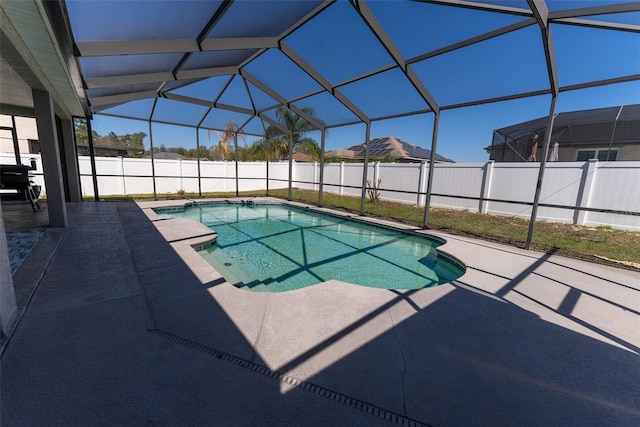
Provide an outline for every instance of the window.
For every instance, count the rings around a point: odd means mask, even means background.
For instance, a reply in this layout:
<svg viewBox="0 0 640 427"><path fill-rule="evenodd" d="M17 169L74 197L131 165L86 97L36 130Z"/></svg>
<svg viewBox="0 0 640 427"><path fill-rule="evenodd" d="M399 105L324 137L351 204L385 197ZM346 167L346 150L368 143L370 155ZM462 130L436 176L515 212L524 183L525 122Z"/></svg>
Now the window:
<svg viewBox="0 0 640 427"><path fill-rule="evenodd" d="M598 160L601 161L615 161L617 157L618 151L616 150L599 150L598 155Z"/></svg>
<svg viewBox="0 0 640 427"><path fill-rule="evenodd" d="M587 161L587 160L595 158L596 151L594 150L580 150L579 152L578 150L576 161Z"/></svg>
<svg viewBox="0 0 640 427"><path fill-rule="evenodd" d="M618 150L600 149L602 150L579 150L577 153L576 161L582 162L591 159L597 159L600 161L615 161L617 158Z"/></svg>
<svg viewBox="0 0 640 427"><path fill-rule="evenodd" d="M29 155L37 152L32 151L33 145L29 142L32 140L36 142L38 141L37 127L35 118L7 115L0 115L0 151L1 155L0 163L5 164L21 164L24 159L29 157Z"/></svg>

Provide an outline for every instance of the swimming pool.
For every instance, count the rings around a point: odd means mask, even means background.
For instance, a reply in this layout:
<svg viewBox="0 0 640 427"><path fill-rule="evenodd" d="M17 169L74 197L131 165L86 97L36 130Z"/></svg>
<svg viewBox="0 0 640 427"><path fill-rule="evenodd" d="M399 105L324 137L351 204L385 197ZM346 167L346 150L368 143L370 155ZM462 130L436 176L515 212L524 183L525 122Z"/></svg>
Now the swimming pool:
<svg viewBox="0 0 640 427"><path fill-rule="evenodd" d="M160 217L187 218L195 219L219 234L214 245L199 252L227 281L240 288L254 291L279 292L302 288L333 279L365 286L388 289L417 289L435 286L455 280L465 272L465 266L458 260L436 249L446 241L435 237L369 224L349 218L283 204L272 204L225 202L208 202L189 205L182 208L159 208L154 210Z"/></svg>

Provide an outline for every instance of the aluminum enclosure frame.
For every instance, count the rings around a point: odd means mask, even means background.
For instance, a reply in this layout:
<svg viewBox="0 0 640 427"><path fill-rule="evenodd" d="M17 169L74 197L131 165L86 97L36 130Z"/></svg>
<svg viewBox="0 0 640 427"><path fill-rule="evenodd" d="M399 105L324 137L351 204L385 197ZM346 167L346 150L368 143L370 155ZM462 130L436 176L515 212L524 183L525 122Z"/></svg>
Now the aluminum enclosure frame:
<svg viewBox="0 0 640 427"><path fill-rule="evenodd" d="M91 114L110 115L108 110L116 105L136 100L154 98L153 110L148 118L152 148L151 123L182 124L155 120L153 114L157 100L163 98L205 106L209 108L196 127L196 145L199 153L199 129L212 129L202 124L213 108L246 114L252 116L238 128L235 136L236 148L238 132L247 133L242 129L256 116L263 122L279 128L278 124L268 117L265 110L257 110L249 88L250 83L316 127L321 133L323 151L326 132L329 128L360 123L366 126L365 141L369 140L371 123L414 114L434 113L434 121L431 142L432 164L436 150L441 112L449 110L545 95L551 95L549 125L552 124L558 96L565 92L640 80L640 74L629 75L561 86L559 81L551 25L558 24L629 32L640 35L640 25L600 21L588 18L592 16L640 12L640 2L612 4L549 12L545 0L526 0L528 8L513 7L489 3L458 0L417 0L421 2L443 6L499 13L523 18L516 22L410 58L405 58L383 26L376 18L366 1L350 0L350 4L374 37L393 60L393 64L370 70L336 83L331 83L288 44L285 38L334 5L334 0L323 1L276 36L271 35L231 38L208 38L216 26L234 6L234 0L224 0L195 39L107 41L76 41L76 58L147 53L151 54L183 52L182 58L170 72L159 73L127 74L84 79L86 89L113 88L123 84L159 83L155 91L130 92L86 98L91 105ZM414 65L419 62L520 30L538 24L547 68L548 88L455 103L438 104L426 85L415 72ZM340 88L394 69L399 69L429 108L372 117L365 114ZM277 49L321 88L289 99L246 69L249 64L269 49ZM359 120L328 125L304 113L295 103L323 92L328 93ZM185 84L215 76L229 76L228 82L211 103L170 92L181 85L166 88L169 83L185 80ZM254 53L239 64L212 68L186 69L185 64L197 52L230 51L239 49L256 49ZM247 89L252 109L220 103L220 98L235 76L239 76ZM544 143L526 245L527 249L531 246L550 139L550 131ZM433 168L429 167L423 227L428 227L429 208L433 182ZM365 214L364 206L367 184L368 148L365 152L362 184L361 215ZM322 150L320 162L320 191L318 204L322 205L324 154ZM291 198L292 174L290 165L289 170L289 198ZM201 196L200 171L198 162L198 187ZM285 134L289 130L280 128ZM236 172L236 194L238 188Z"/></svg>

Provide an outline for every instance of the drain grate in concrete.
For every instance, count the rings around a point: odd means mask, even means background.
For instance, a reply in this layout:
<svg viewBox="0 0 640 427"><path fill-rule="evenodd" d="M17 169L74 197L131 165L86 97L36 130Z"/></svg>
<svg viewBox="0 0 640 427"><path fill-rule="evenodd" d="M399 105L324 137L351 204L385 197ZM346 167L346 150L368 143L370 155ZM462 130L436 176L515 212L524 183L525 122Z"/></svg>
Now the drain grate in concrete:
<svg viewBox="0 0 640 427"><path fill-rule="evenodd" d="M429 427L428 425L412 419L365 402L328 389L290 376L270 369L261 365L246 360L211 348L206 346L161 330L155 329L148 331L168 340L193 349L253 371L269 377L274 378L318 395L346 405L352 408L357 409L400 425L412 427Z"/></svg>

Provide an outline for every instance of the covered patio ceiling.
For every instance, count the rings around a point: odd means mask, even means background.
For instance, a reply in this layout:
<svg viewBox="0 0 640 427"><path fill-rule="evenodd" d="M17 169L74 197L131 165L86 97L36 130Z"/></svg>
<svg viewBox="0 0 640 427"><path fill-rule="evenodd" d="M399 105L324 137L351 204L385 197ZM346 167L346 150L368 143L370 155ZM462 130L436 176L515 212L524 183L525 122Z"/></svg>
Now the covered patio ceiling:
<svg viewBox="0 0 640 427"><path fill-rule="evenodd" d="M475 105L640 80L640 61L629 59L640 52L640 3L621 0L557 1L531 0L433 0L400 2L382 1L120 1L65 1L66 12L87 97L88 112L211 129L221 129L232 119L245 134L262 135L265 124L278 126L274 110L283 105L307 119L319 129L423 113L429 113ZM611 64L596 73L588 64ZM317 118L305 114L304 107L313 107ZM585 46L584 40L593 39L604 41Z"/></svg>

